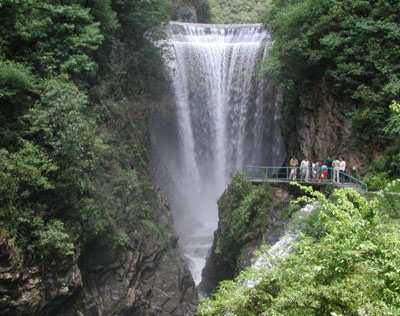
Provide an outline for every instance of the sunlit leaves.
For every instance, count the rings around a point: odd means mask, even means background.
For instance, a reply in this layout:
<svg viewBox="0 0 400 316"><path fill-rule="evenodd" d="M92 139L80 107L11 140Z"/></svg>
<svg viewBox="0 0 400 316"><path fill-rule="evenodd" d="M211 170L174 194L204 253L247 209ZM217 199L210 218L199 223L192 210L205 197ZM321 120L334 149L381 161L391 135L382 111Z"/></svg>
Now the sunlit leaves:
<svg viewBox="0 0 400 316"><path fill-rule="evenodd" d="M40 100L25 117L29 122L31 127L29 133L35 136L36 140L46 147L50 146L55 157L61 156L74 155L77 159L84 149L85 144L87 143L90 132L93 128L93 123L84 116L84 111L88 101L87 96L76 88L72 83L60 80L50 80L43 84L43 89Z"/></svg>
<svg viewBox="0 0 400 316"><path fill-rule="evenodd" d="M391 116L385 129L385 132L391 135L396 136L400 136L400 105L397 101L392 101L390 108L392 112L392 116Z"/></svg>
<svg viewBox="0 0 400 316"><path fill-rule="evenodd" d="M353 190L335 190L332 201L319 194L311 193L317 206L318 223L325 227L325 233L318 237L302 234L302 239L295 245L293 253L286 259L280 262L271 261L272 266L261 269L251 268L235 280L222 283L213 300L207 298L199 307L197 314L202 315L298 315L397 315L400 310L400 273L400 239L396 227L389 224L382 212L386 207L374 200L368 201ZM255 276L261 279L255 287L246 286L246 280L251 279Z"/></svg>

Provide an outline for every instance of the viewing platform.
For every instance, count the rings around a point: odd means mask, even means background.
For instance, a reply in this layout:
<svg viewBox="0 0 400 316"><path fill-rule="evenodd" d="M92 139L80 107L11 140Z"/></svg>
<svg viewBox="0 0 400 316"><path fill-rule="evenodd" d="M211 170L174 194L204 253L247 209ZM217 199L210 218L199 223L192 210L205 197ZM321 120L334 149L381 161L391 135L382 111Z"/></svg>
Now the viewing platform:
<svg viewBox="0 0 400 316"><path fill-rule="evenodd" d="M328 174L329 175L327 179L321 179L321 168L315 168L309 167L308 169L309 178L301 177L301 172L303 168L296 167L296 179L294 180L289 178L293 168L287 167L253 166L249 165L244 168L244 176L254 184L267 182L270 183L285 183L296 182L303 185L320 186L332 185L338 188L352 188L358 191L368 191L368 187L367 184L356 178L346 173L340 173L340 182L334 181L334 172L333 168L327 168ZM316 171L316 177L313 179L313 171Z"/></svg>

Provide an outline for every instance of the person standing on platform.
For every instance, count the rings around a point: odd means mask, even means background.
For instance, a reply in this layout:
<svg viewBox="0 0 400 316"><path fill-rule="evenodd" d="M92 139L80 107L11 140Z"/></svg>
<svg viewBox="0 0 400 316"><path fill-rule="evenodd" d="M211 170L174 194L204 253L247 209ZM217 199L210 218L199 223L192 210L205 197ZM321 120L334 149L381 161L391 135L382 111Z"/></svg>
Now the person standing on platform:
<svg viewBox="0 0 400 316"><path fill-rule="evenodd" d="M321 180L325 182L328 178L328 168L324 163L321 167Z"/></svg>
<svg viewBox="0 0 400 316"><path fill-rule="evenodd" d="M301 176L301 180L309 181L309 169L310 165L308 160L306 156L302 161L300 165Z"/></svg>
<svg viewBox="0 0 400 316"><path fill-rule="evenodd" d="M345 182L344 175L346 168L346 163L344 159L342 158L340 158L340 168L339 166L340 174L340 182Z"/></svg>
<svg viewBox="0 0 400 316"><path fill-rule="evenodd" d="M316 162L312 163L312 179L314 180L318 180L319 176L318 178L318 172L320 165L319 166L319 161L317 160Z"/></svg>
<svg viewBox="0 0 400 316"><path fill-rule="evenodd" d="M291 169L290 173L289 180L291 180L295 181L296 179L297 172L297 168L299 164L297 159L295 155L292 155L294 156L290 159L289 164Z"/></svg>
<svg viewBox="0 0 400 316"><path fill-rule="evenodd" d="M337 183L341 182L339 180L340 162L337 158L332 162L333 171L334 175L334 179L332 180L335 182L339 182Z"/></svg>
<svg viewBox="0 0 400 316"><path fill-rule="evenodd" d="M318 166L317 171L317 179L320 179L321 177L321 168L322 164L320 159L318 159L317 162Z"/></svg>
<svg viewBox="0 0 400 316"><path fill-rule="evenodd" d="M328 157L325 164L327 166L328 170L328 180L332 180L332 160L330 156L328 156Z"/></svg>

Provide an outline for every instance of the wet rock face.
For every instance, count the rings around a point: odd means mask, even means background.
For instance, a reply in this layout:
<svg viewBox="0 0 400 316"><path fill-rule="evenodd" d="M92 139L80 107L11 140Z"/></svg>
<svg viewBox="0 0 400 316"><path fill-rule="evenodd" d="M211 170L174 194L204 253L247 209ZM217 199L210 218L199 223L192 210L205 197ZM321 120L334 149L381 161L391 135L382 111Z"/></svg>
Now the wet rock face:
<svg viewBox="0 0 400 316"><path fill-rule="evenodd" d="M176 15L177 17L177 21L183 22L196 23L198 22L197 13L196 14L196 9L188 4L184 4L178 8Z"/></svg>
<svg viewBox="0 0 400 316"><path fill-rule="evenodd" d="M207 258L205 267L202 271L202 279L198 287L199 294L202 296L208 296L215 290L218 283L223 280L229 280L234 278L235 263L228 260L222 255L216 253L218 242L222 237L221 228L219 223L218 228L214 235L213 243L209 254ZM221 220L218 222L221 223Z"/></svg>
<svg viewBox="0 0 400 316"><path fill-rule="evenodd" d="M17 249L11 240L4 239L0 241L0 315L56 315L59 310L62 309L64 304L68 304L80 290L82 286L82 280L80 271L75 258L69 259L63 262L50 262L44 270L36 266L24 267L22 260L19 256Z"/></svg>
<svg viewBox="0 0 400 316"><path fill-rule="evenodd" d="M162 247L157 239L157 233L150 234L145 232L134 231L130 233L131 239L128 249L113 257L105 252L106 247L98 243L92 250L89 258L86 258L84 265L84 289L81 301L82 308L77 309L84 315L169 315L181 316L186 315L193 315L197 302L197 295L194 283L189 272L183 262L177 248ZM176 236L170 236L175 244Z"/></svg>
<svg viewBox="0 0 400 316"><path fill-rule="evenodd" d="M174 22L175 21L193 23L209 23L210 19L210 10L208 0L175 0L175 9L173 17Z"/></svg>
<svg viewBox="0 0 400 316"><path fill-rule="evenodd" d="M301 106L299 111L296 116L296 120L293 125L295 133L288 139L285 140L288 148L289 155L295 154L301 159L306 156L313 161L321 158L321 162L325 162L328 156L335 157L343 157L347 164L347 172L351 174L357 175L361 165L361 158L359 153L354 150L354 146L351 139L351 121L348 115L345 114L351 110L346 104L340 103L330 96L329 90L326 84L322 82L307 96L301 97Z"/></svg>

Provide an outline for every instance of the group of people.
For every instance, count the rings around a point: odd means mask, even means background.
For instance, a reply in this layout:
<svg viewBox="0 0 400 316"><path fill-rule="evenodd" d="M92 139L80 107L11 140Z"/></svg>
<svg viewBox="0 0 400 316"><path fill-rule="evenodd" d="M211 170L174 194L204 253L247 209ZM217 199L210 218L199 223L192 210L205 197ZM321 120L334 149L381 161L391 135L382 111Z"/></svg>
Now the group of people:
<svg viewBox="0 0 400 316"><path fill-rule="evenodd" d="M291 169L289 179L295 181L297 177L297 172L299 168L300 171L300 180L308 181L311 179L314 181L325 180L329 180L340 183L345 182L344 175L346 168L346 163L343 157L338 158L338 157L333 160L329 156L323 164L318 160L312 163L311 164L307 157L302 160L299 167L299 163L295 155L289 160L289 165Z"/></svg>

